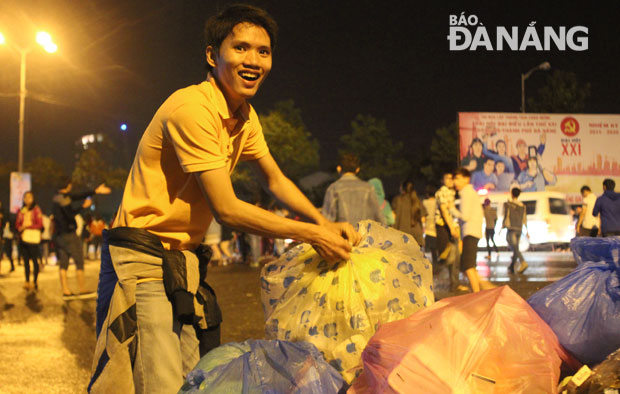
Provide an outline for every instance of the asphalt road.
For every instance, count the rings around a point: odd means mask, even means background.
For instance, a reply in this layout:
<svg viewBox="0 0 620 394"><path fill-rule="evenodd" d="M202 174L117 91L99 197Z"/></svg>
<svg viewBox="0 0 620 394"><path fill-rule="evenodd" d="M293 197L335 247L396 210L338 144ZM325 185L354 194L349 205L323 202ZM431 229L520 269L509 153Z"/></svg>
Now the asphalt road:
<svg viewBox="0 0 620 394"><path fill-rule="evenodd" d="M39 278L39 291L35 293L22 288L24 281L23 267L19 266L15 272L8 273L9 265L5 259L0 267L0 393L84 393L88 383L95 341L95 300L75 300L66 302L62 300L57 266L46 266ZM241 265L209 268L209 282L216 291L224 317L222 328L222 343L263 338L264 328L259 283L260 269ZM487 261L485 253L478 253L478 269L481 275L500 285L507 284L523 297L527 298L539 289L569 273L576 265L570 253L533 252L524 254L530 266L524 275L508 275L507 269L511 256L505 251ZM444 269L435 278L435 294L437 299L455 295L447 290L447 273ZM87 282L90 288L96 288L99 263L88 259L85 268ZM74 267L69 268L70 286L77 292Z"/></svg>

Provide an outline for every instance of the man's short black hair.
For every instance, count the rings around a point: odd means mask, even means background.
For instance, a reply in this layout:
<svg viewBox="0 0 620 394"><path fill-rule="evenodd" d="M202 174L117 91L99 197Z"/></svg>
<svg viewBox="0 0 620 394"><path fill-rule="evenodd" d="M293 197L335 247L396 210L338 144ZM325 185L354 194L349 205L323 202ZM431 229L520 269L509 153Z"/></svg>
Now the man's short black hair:
<svg viewBox="0 0 620 394"><path fill-rule="evenodd" d="M471 172L467 169L463 167L459 167L454 173L454 176L459 175L460 175L465 178L471 178Z"/></svg>
<svg viewBox="0 0 620 394"><path fill-rule="evenodd" d="M603 181L603 186L605 190L614 191L615 187L615 181L609 178L608 178Z"/></svg>
<svg viewBox="0 0 620 394"><path fill-rule="evenodd" d="M470 146L474 147L472 146L476 143L481 143L479 144L483 145L483 143L481 139L477 137L475 139L474 137L470 145Z"/></svg>
<svg viewBox="0 0 620 394"><path fill-rule="evenodd" d="M580 191L583 195L584 191L588 191L590 192L591 190L589 186L585 185L581 187Z"/></svg>
<svg viewBox="0 0 620 394"><path fill-rule="evenodd" d="M339 164L341 168L343 173L346 172L355 172L360 166L360 162L359 158L355 154L348 152L344 152L339 154Z"/></svg>
<svg viewBox="0 0 620 394"><path fill-rule="evenodd" d="M513 198L518 198L521 193L521 192L520 188L516 187L515 187L511 189L511 194Z"/></svg>
<svg viewBox="0 0 620 394"><path fill-rule="evenodd" d="M264 10L254 6L243 4L235 4L228 7L218 14L210 17L206 20L204 29L205 43L205 48L211 46L216 54L219 53L220 46L223 41L232 31L234 27L240 23L249 23L264 28L270 38L271 50L275 50L278 27L274 19ZM207 70L211 71L213 67L207 63Z"/></svg>

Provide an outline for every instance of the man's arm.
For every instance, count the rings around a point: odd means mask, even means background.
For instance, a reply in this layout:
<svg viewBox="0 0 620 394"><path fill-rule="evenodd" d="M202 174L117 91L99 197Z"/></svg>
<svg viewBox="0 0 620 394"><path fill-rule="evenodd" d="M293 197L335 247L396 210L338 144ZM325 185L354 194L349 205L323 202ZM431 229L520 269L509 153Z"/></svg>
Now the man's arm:
<svg viewBox="0 0 620 394"><path fill-rule="evenodd" d="M323 257L331 261L348 259L351 246L340 234L347 234L354 244L359 241L359 234L350 227L350 231L345 231L342 224L336 224L328 222L321 226L280 217L270 212L239 200L235 195L227 169L223 167L222 168L201 172L196 175L209 205L215 217L219 222L236 229L268 237L297 239L312 244ZM289 196L295 196L295 192L283 193ZM304 206L303 202L299 204L291 204L291 206ZM305 215L312 215L312 212L299 212ZM321 219L320 213L314 209ZM308 200L307 204L312 205Z"/></svg>

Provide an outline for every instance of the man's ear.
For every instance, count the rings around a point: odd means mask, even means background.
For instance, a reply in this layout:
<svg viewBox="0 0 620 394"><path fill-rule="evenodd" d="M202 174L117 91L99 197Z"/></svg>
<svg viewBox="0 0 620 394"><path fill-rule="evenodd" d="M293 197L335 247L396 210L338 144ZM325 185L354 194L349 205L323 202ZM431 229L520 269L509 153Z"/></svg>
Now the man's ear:
<svg viewBox="0 0 620 394"><path fill-rule="evenodd" d="M338 173L340 174L342 171L342 167L339 165L338 164L336 168Z"/></svg>
<svg viewBox="0 0 620 394"><path fill-rule="evenodd" d="M208 46L206 49L206 60L209 65L214 68L216 67L216 54L214 49L212 46Z"/></svg>
<svg viewBox="0 0 620 394"><path fill-rule="evenodd" d="M357 174L359 173L360 169L360 167L358 167L356 168L354 173Z"/></svg>

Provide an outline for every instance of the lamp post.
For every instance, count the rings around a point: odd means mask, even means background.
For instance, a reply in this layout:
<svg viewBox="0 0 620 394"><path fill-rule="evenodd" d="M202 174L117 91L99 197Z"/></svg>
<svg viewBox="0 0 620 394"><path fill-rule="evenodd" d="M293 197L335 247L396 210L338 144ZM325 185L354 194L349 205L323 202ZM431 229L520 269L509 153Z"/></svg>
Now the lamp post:
<svg viewBox="0 0 620 394"><path fill-rule="evenodd" d="M531 69L526 73L525 74L521 74L521 112L525 114L525 81L534 71L539 70L548 70L551 68L550 63L546 61Z"/></svg>
<svg viewBox="0 0 620 394"><path fill-rule="evenodd" d="M19 118L18 122L19 130L18 170L19 174L23 172L23 155L24 135L25 113L25 106L27 93L26 86L26 62L27 54L33 49L30 47L23 48L16 45L12 45L10 46L20 54L20 80L19 103ZM53 53L57 51L57 45L53 42L49 33L43 32L38 32L36 36L36 42L43 47L46 52ZM5 44L7 39L0 32L0 45Z"/></svg>

